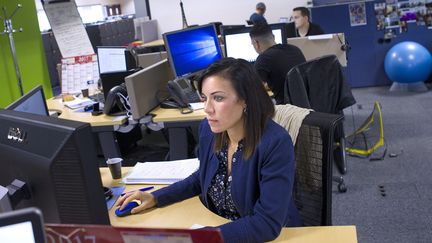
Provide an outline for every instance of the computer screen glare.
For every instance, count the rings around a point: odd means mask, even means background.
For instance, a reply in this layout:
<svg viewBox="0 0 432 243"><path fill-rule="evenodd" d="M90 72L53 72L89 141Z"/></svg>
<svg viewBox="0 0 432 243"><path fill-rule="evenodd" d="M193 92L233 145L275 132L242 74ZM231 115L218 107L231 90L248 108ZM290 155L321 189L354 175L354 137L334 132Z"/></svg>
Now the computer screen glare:
<svg viewBox="0 0 432 243"><path fill-rule="evenodd" d="M171 65L176 76L179 77L194 73L204 69L214 62L222 57L215 29L213 25L206 25L195 28L187 29L173 32L165 33L164 38Z"/></svg>
<svg viewBox="0 0 432 243"><path fill-rule="evenodd" d="M225 36L225 45L227 57L240 58L244 59L250 62L255 62L258 56L258 54L255 50L251 42L251 39L249 33L245 33L229 34ZM273 29L272 32L275 37L275 41L278 45L283 43L282 35L282 31L279 29Z"/></svg>

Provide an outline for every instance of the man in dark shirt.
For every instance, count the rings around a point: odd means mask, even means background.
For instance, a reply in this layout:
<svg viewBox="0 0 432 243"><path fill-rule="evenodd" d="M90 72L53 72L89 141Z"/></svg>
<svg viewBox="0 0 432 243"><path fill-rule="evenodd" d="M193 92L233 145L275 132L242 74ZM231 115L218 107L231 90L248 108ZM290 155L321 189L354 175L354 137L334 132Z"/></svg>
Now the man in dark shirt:
<svg viewBox="0 0 432 243"><path fill-rule="evenodd" d="M308 9L304 7L297 7L293 9L292 19L293 17L294 22L288 29L287 34L288 38L295 37L303 37L307 36L324 34L324 32L320 26L311 22L310 19L310 13Z"/></svg>
<svg viewBox="0 0 432 243"><path fill-rule="evenodd" d="M262 25L254 25L250 32L252 44L259 55L255 63L255 68L264 83L266 83L273 93L277 104L282 104L284 99L284 85L286 76L289 70L296 65L297 65L306 61L304 55L298 47L287 44L276 44L272 30L270 26L266 24Z"/></svg>
<svg viewBox="0 0 432 243"><path fill-rule="evenodd" d="M264 16L264 14L266 10L266 6L263 2L259 2L256 6L256 12L251 15L249 19L250 22L255 25L256 24L267 24L267 22Z"/></svg>

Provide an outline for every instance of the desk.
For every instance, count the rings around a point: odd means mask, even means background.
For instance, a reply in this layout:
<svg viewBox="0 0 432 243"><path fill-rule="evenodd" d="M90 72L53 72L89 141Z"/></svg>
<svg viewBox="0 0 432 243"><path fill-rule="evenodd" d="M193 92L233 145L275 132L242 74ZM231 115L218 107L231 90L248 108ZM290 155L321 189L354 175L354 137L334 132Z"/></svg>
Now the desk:
<svg viewBox="0 0 432 243"><path fill-rule="evenodd" d="M109 214L111 225L121 227L139 227L162 228L189 228L194 224L198 224L208 226L217 226L230 221L213 213L203 206L198 197L196 197L162 208L158 208L152 209L140 214L121 218L114 215L115 208L109 209ZM280 235L274 242L291 242L302 243L319 242L324 243L328 242L335 243L357 243L356 226L327 226L325 227L311 227L283 228ZM108 168L100 168L103 185L109 187L118 185L119 180L112 180ZM126 191L133 190L142 187L142 185L126 185ZM125 176L130 168L123 167L123 176ZM157 189L162 186L156 186Z"/></svg>
<svg viewBox="0 0 432 243"><path fill-rule="evenodd" d="M90 112L76 112L64 106L61 99L51 98L47 100L47 105L49 110L55 110L61 112L58 118L64 119L88 123L90 124L94 133L96 133L100 142L103 154L104 154L105 158L121 157L120 151L117 142L114 131L117 130L114 128L124 124L127 120L127 116L108 116L104 114L97 116L92 116Z"/></svg>
<svg viewBox="0 0 432 243"><path fill-rule="evenodd" d="M164 41L163 39L159 39L157 40L145 43L140 46L145 47L151 47L164 46L165 44L164 45Z"/></svg>

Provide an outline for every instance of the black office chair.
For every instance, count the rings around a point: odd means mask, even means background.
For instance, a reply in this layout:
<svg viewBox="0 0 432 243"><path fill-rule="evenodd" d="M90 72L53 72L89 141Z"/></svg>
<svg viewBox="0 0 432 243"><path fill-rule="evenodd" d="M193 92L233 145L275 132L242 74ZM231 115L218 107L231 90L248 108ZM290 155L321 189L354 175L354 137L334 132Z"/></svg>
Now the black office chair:
<svg viewBox="0 0 432 243"><path fill-rule="evenodd" d="M334 134L335 128L342 123L343 116L316 112L311 112L304 120L300 128L295 147L296 169L294 189L294 197L296 205L300 212L304 225L307 226L332 225L331 211L332 205L332 177L333 147Z"/></svg>
<svg viewBox="0 0 432 243"><path fill-rule="evenodd" d="M284 92L284 103L291 104L305 108L309 108L319 112L343 115L343 109L356 103L349 86L345 81L340 63L335 55L329 55L317 58L298 65L294 67L288 72L285 83ZM334 159L340 173L344 175L347 171L345 149L345 137L343 127L343 122L335 130L335 140ZM338 183L338 188L340 192L345 192L346 188L342 176L332 178Z"/></svg>
<svg viewBox="0 0 432 243"><path fill-rule="evenodd" d="M332 188L333 141L334 129L342 123L343 116L311 111L303 120L299 130L295 142L295 153L296 169L293 192L295 202L305 226L331 225L332 217L331 219L332 196L331 190ZM280 120L281 115L277 115L274 120L286 128L289 133L291 129L290 125L296 122L290 122L288 126L283 120Z"/></svg>

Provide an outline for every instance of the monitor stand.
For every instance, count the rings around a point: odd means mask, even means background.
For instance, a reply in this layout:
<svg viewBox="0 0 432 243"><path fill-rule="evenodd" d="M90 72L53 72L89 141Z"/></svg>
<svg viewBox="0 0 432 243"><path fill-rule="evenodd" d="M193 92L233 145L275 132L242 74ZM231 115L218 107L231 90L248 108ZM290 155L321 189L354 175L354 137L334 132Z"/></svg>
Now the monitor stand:
<svg viewBox="0 0 432 243"><path fill-rule="evenodd" d="M12 211L18 203L25 199L30 199L30 192L26 183L22 181L15 179L11 184L6 187L0 186L0 213L3 212Z"/></svg>
<svg viewBox="0 0 432 243"><path fill-rule="evenodd" d="M9 212L7 211L12 211L12 206L9 199L8 190L6 187L0 186L0 213Z"/></svg>
<svg viewBox="0 0 432 243"><path fill-rule="evenodd" d="M408 91L413 92L424 92L428 91L428 89L424 82L407 83L403 83L393 82L389 90L393 92L394 91L400 91L404 92Z"/></svg>

